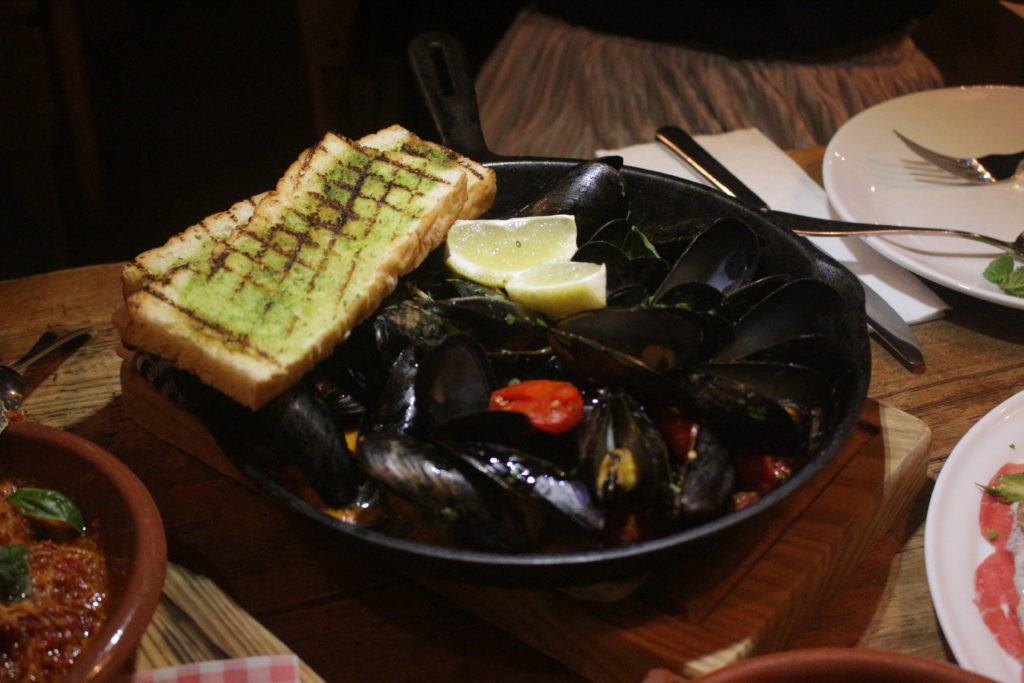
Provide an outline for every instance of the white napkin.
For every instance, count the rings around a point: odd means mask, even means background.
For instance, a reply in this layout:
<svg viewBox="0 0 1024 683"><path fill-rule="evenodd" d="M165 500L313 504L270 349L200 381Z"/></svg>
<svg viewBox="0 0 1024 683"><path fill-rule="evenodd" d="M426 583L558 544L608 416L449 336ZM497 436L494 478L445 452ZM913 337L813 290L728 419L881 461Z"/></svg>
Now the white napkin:
<svg viewBox="0 0 1024 683"><path fill-rule="evenodd" d="M821 218L831 218L827 197L823 189L800 168L794 161L757 129L744 129L716 135L695 136L698 142L768 203L772 209ZM858 237L829 237L809 236L809 240L849 269L886 300L908 323L913 324L941 317L943 311L949 307L914 275L873 250ZM661 172L708 184L685 164L659 143L644 143L613 150L597 150L597 156L616 155L623 157L624 164Z"/></svg>

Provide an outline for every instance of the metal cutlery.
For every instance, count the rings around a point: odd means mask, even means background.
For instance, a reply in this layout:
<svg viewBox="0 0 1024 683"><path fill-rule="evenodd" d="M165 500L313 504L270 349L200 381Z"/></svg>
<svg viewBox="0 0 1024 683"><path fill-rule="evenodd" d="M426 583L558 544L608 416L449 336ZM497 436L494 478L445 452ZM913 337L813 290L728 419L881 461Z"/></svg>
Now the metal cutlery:
<svg viewBox="0 0 1024 683"><path fill-rule="evenodd" d="M690 137L678 127L666 126L657 131L656 138L684 160L688 164L720 190L761 210L770 218L779 222L798 234L824 236L919 234L932 236L964 238L982 243L1005 251L1019 261L1024 261L1024 231L1012 242L973 232L948 228L933 228L847 222L807 216L769 209L757 195L744 186L741 182L718 162L712 158L710 162L703 158L695 158L684 149L690 142L681 146L673 141L683 141L679 134ZM712 180L701 163L714 163L719 179ZM732 187L739 192L726 190L727 185Z"/></svg>
<svg viewBox="0 0 1024 683"><path fill-rule="evenodd" d="M678 127L666 126L656 131L656 139L667 147L717 188L725 193L765 213L768 218L780 225L801 232L791 226L788 217L803 218L814 221L821 220L771 210L763 199L729 171L688 134ZM923 372L925 368L923 353L915 335L905 320L876 292L862 283L865 294L865 307L869 329L883 345L913 373Z"/></svg>
<svg viewBox="0 0 1024 683"><path fill-rule="evenodd" d="M947 172L975 183L996 183L1014 178L1021 170L1024 159L1024 151L1006 154L990 154L978 157L957 158L936 152L917 143L894 130L894 134L909 148L922 158Z"/></svg>
<svg viewBox="0 0 1024 683"><path fill-rule="evenodd" d="M88 333L86 328L67 331L49 330L41 336L29 351L9 366L0 364L0 433L9 425L9 413L16 413L21 407L26 391L23 374L28 367L51 352L69 342Z"/></svg>
<svg viewBox="0 0 1024 683"><path fill-rule="evenodd" d="M973 240L1005 251L1019 261L1024 261L1024 232L1020 233L1012 242L977 233L961 230L941 228L908 227L877 224L868 224L834 221L771 210L769 214L781 220L786 220L788 226L795 232L807 235L830 236L905 234L917 234L942 237L955 237Z"/></svg>

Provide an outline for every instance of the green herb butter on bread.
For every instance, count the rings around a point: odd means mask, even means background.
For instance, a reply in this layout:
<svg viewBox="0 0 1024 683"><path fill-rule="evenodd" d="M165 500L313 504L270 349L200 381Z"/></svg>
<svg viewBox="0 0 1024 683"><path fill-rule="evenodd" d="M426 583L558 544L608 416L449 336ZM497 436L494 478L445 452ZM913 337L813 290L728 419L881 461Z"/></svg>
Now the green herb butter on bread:
<svg viewBox="0 0 1024 683"><path fill-rule="evenodd" d="M298 158L273 190L244 201L191 227L165 244L134 259L122 272L127 314L121 333L125 346L161 355L248 407L257 409L290 386L334 349L395 288L398 278L418 266L430 251L442 243L453 220L480 215L491 206L495 188L493 171L395 126L357 142L331 134Z"/></svg>

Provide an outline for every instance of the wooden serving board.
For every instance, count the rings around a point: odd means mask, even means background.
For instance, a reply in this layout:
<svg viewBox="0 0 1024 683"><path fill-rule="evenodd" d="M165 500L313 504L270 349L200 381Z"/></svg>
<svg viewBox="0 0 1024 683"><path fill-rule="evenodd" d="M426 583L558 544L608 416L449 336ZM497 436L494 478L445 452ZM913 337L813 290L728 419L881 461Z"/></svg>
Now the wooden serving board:
<svg viewBox="0 0 1024 683"><path fill-rule="evenodd" d="M931 432L919 419L869 399L849 440L829 465L806 485L773 509L720 537L691 557L676 561L642 578L567 591L494 588L416 577L426 586L590 679L638 681L653 667L663 667L689 677L705 674L742 658L783 648L792 635L808 623L820 605L910 503L924 484ZM235 469L197 419L165 400L125 364L122 368L122 387L128 416L156 436L256 488Z"/></svg>

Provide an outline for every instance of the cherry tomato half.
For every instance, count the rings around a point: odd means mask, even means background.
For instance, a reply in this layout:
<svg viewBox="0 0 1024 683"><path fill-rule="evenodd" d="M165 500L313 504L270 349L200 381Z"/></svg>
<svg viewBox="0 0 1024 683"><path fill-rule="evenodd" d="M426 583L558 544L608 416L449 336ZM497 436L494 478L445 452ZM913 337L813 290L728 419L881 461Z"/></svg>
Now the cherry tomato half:
<svg viewBox="0 0 1024 683"><path fill-rule="evenodd" d="M583 399L578 389L568 382L549 380L529 380L507 386L491 393L489 409L519 412L527 416L534 427L553 434L563 433L573 428L583 417Z"/></svg>
<svg viewBox="0 0 1024 683"><path fill-rule="evenodd" d="M791 476L792 468L788 460L768 454L745 455L734 462L738 489L748 489L762 494L771 490L781 482Z"/></svg>
<svg viewBox="0 0 1024 683"><path fill-rule="evenodd" d="M699 432L699 424L682 416L675 408L661 411L656 417L655 421L665 440L672 454L682 463L687 462L689 452L693 447Z"/></svg>

